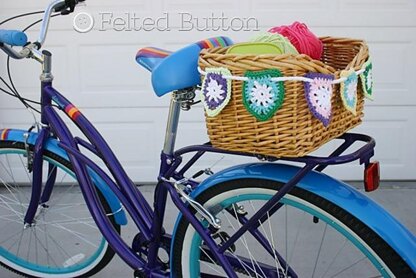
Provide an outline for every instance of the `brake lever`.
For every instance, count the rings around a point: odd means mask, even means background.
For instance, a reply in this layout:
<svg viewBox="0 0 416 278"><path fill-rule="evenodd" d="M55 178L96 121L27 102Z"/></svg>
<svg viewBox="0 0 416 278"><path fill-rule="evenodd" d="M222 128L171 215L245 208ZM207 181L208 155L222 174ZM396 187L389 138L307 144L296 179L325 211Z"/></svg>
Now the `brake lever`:
<svg viewBox="0 0 416 278"><path fill-rule="evenodd" d="M64 3L56 8L55 9L56 12L60 12L62 16L63 15L68 15L74 12L76 6L79 2L83 2L85 1L75 0L65 0L65 3Z"/></svg>
<svg viewBox="0 0 416 278"><path fill-rule="evenodd" d="M61 12L62 15L62 11L66 9L67 8L67 4L65 3L63 3L61 4L54 9L56 13L57 12Z"/></svg>

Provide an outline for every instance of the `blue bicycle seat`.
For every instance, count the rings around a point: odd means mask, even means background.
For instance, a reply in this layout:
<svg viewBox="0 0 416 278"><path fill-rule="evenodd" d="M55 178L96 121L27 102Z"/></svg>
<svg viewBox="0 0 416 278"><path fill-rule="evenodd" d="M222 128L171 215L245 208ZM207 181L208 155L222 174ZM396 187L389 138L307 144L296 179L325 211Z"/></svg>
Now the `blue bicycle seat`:
<svg viewBox="0 0 416 278"><path fill-rule="evenodd" d="M198 71L198 59L200 51L206 48L223 47L231 45L234 43L228 37L213 37L187 46L173 53L168 51L155 48L146 48L139 50L135 60L145 68L152 72L152 84L156 95L160 97L168 93L173 91L195 86L201 83L200 75Z"/></svg>
<svg viewBox="0 0 416 278"><path fill-rule="evenodd" d="M145 68L151 72L153 71L153 70L161 61L172 53L171 51L164 50L159 48L151 47L146 47L139 50L136 55L136 61Z"/></svg>

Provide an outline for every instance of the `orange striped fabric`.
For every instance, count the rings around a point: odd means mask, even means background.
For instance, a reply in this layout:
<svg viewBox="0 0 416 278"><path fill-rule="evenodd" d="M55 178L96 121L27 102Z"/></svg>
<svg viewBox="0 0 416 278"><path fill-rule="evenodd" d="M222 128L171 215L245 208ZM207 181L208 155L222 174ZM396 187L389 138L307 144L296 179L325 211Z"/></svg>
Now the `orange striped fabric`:
<svg viewBox="0 0 416 278"><path fill-rule="evenodd" d="M10 130L11 129L3 129L1 132L1 140L7 140L8 134Z"/></svg>
<svg viewBox="0 0 416 278"><path fill-rule="evenodd" d="M71 104L65 107L65 111L70 118L74 120L76 120L81 113L80 112L74 105Z"/></svg>

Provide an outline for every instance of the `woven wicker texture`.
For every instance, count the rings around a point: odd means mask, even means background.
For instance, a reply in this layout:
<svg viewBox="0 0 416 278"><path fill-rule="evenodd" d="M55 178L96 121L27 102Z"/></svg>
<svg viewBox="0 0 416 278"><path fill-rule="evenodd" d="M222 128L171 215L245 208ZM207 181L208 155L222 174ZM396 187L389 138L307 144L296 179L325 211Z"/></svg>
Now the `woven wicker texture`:
<svg viewBox="0 0 416 278"><path fill-rule="evenodd" d="M230 102L217 117L206 117L206 121L208 132L211 142L215 147L228 150L245 152L278 157L296 157L303 156L315 150L325 143L361 123L363 112L364 100L361 85L357 86L358 92L357 116L355 116L344 108L339 92L339 85L334 85L332 101L333 116L330 125L326 128L310 111L305 98L303 82L295 81L284 81L285 91L285 98L282 108L268 121L260 122L247 111L243 104L242 95L243 81L232 80L232 97ZM315 72L334 75L336 79L340 77L340 71L353 68L358 71L369 57L368 48L364 41L344 38L323 37L324 53L321 61L314 60L305 55L246 55L226 54L226 48L203 49L200 55L199 66L204 70L208 67L224 67L229 69L234 76L243 76L246 70L256 71L275 68L279 69L284 76L302 76L309 72Z"/></svg>

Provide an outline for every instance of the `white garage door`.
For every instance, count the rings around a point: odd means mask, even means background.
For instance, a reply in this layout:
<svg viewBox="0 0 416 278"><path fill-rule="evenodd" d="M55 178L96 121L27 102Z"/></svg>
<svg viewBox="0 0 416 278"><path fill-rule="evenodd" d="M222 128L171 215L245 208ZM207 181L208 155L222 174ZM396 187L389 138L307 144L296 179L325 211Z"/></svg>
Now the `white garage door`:
<svg viewBox="0 0 416 278"><path fill-rule="evenodd" d="M150 74L136 64L134 58L137 48L151 45L173 50L198 40L218 34L226 35L237 41L247 40L253 33L248 32L196 30L188 31L190 16L199 20L199 29L206 29L204 17L228 17L227 25L233 17L257 19L260 29L264 30L272 26L288 24L296 20L306 22L317 34L363 38L369 42L375 68L376 98L375 102L367 102L365 122L356 131L368 133L377 139L376 158L382 162L383 179L416 179L416 100L414 70L416 59L416 3L412 0L257 0L230 0L225 2L217 0L87 0L87 9L96 18L94 30L84 34L76 33L72 27L72 16L53 19L46 47L54 53L54 64L55 86L77 105L93 121L108 140L135 181L154 181L157 174L159 153L162 145L169 95L159 99L153 94L150 84ZM31 98L37 98L39 94L38 78L39 66L29 61L12 61L12 70L15 81L22 94ZM202 108L198 108L184 114L178 142L179 146L206 141ZM0 99L0 127L28 128L32 120L29 114L24 111L19 103L1 94ZM39 1L14 0L0 2L0 19L20 13L42 9L49 1ZM362 179L362 168L356 164L348 166L339 166L327 171L343 179ZM240 158L228 157L220 161L217 168L241 162ZM37 18L33 16L32 21L27 19L3 26L10 28L23 27ZM107 22L111 12L114 17L120 17L114 28L121 31L112 30ZM147 16L160 23L151 32L142 29L152 29L151 21L144 22ZM5 55L0 55L1 75L5 76ZM209 157L201 167L210 165L222 157ZM129 20L129 15L136 25L123 25L123 21ZM28 33L33 40L39 30L35 29ZM239 29L238 21L234 21L233 29ZM129 32L135 26L143 30ZM165 30L167 20L170 31Z"/></svg>

